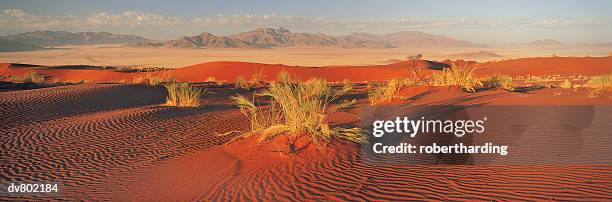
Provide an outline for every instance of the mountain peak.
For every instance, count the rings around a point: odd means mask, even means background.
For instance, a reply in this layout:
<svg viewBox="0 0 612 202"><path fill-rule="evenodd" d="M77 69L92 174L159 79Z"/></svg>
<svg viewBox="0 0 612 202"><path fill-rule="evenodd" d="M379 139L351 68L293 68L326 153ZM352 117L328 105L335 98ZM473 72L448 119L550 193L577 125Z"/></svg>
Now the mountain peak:
<svg viewBox="0 0 612 202"><path fill-rule="evenodd" d="M458 40L445 36L429 34L417 31L405 31L381 35L372 34L360 32L347 35L333 36L320 33L315 34L307 33L300 33L292 32L283 27L274 28L270 27L263 27L249 31L227 36L215 36L204 31L201 35L183 37L176 40L172 40L165 42L160 42L167 47L192 48L215 48L238 47L249 47L258 48L281 47L297 46L304 47L330 47L353 48L382 48L405 47L433 47L437 48L452 47L481 47L483 46L464 41ZM155 44L156 48L160 44Z"/></svg>
<svg viewBox="0 0 612 202"><path fill-rule="evenodd" d="M550 46L559 45L563 45L563 43L559 41L548 38L547 39L532 41L534 42L529 43L529 45L538 46Z"/></svg>

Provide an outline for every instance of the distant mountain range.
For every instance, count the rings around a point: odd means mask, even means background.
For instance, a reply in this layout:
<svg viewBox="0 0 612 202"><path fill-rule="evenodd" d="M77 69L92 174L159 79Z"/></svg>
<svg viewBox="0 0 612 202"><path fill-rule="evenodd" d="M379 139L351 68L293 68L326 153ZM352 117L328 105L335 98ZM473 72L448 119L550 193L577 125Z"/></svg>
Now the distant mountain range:
<svg viewBox="0 0 612 202"><path fill-rule="evenodd" d="M28 44L22 47L28 46L43 47L51 47L69 45L81 45L104 44L124 44L142 42L150 40L143 37L132 35L116 34L105 32L75 32L77 33L62 31L36 31L32 32L29 32L4 36L0 37L0 40L17 44Z"/></svg>
<svg viewBox="0 0 612 202"><path fill-rule="evenodd" d="M36 31L10 35L0 36L0 52L13 51L22 51L43 50L58 46L73 45L114 44L127 44L132 47L161 47L184 48L262 48L285 47L329 47L352 48L392 48L396 47L419 48L454 48L458 47L473 48L480 48L485 46L440 35L436 35L415 31L405 31L387 34L354 33L345 35L333 36L320 33L295 33L281 27L279 28L259 28L251 31L225 36L216 36L210 33L206 32L193 36L184 36L174 40L162 41L155 41L142 37L134 35L117 34L105 32L83 32L49 31ZM565 44L552 39L536 40L528 44L532 46L560 46ZM599 47L611 47L612 43L602 43L598 44L583 44L588 46ZM480 55L485 53L476 53Z"/></svg>
<svg viewBox="0 0 612 202"><path fill-rule="evenodd" d="M556 40L550 39L545 39L543 40L537 40L530 43L527 45L538 46L560 46L565 44L561 42Z"/></svg>
<svg viewBox="0 0 612 202"><path fill-rule="evenodd" d="M0 52L12 52L29 51L42 50L46 49L46 48L39 46L34 45L25 43L16 42L0 39Z"/></svg>
<svg viewBox="0 0 612 202"><path fill-rule="evenodd" d="M487 58L504 57L501 55L493 52L487 51L477 51L475 52L470 52L460 53L449 55L450 57L463 58Z"/></svg>
<svg viewBox="0 0 612 202"><path fill-rule="evenodd" d="M273 28L260 28L252 31L226 36L216 36L210 33L205 32L194 36L184 36L178 39L160 42L152 42L152 41L133 44L131 46L148 47L165 47L188 48L260 48L283 47L330 47L353 48L383 48L406 47L483 47L479 45L470 42L457 40L449 37L427 34L415 31L409 31L380 35L364 33L355 33L347 35L333 36L327 35L320 33L315 34L307 33L295 33L291 32L287 29L281 27L277 29Z"/></svg>
<svg viewBox="0 0 612 202"><path fill-rule="evenodd" d="M393 46L387 42L383 41L375 41L362 39L351 35L339 36L331 36L319 33L318 34L302 33L293 33L283 27L277 29L273 28L259 28L252 31L226 36L216 36L210 33L206 32L193 36L184 36L178 39L161 42L146 42L134 44L132 46L157 47L194 48L263 48L300 46L301 47L331 47L354 48L392 48Z"/></svg>
<svg viewBox="0 0 612 202"><path fill-rule="evenodd" d="M350 35L364 40L381 41L385 41L396 47L484 47L483 45L475 44L467 41L463 41L444 36L439 35L427 34L422 32L414 31L400 31L402 32L391 33L382 35L378 35L365 33L354 33Z"/></svg>

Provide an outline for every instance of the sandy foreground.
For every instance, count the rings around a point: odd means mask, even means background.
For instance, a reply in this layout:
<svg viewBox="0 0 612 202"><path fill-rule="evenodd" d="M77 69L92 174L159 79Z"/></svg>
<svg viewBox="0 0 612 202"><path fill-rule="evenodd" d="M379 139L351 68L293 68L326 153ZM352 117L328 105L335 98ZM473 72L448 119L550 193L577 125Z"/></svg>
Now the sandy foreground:
<svg viewBox="0 0 612 202"><path fill-rule="evenodd" d="M292 158L283 153L277 142L257 146L249 139L226 144L236 133L249 130L249 120L238 111L230 97L238 93L250 97L255 90L236 89L230 84L199 83L211 92L202 96L206 106L199 108L176 108L162 105L167 94L163 87L134 84L97 83L93 83L0 93L0 139L0 184L15 182L58 182L61 193L54 195L23 195L24 199L101 200L282 200L357 200L361 201L384 200L531 200L612 201L612 165L608 120L612 119L612 93L604 93L595 98L588 97L586 90L549 88L525 92L509 92L501 90L488 90L475 93L467 93L455 88L437 87L411 88L401 92L408 99L392 104L427 109L410 111L416 116L434 113L430 106L539 106L554 107L522 111L520 120L553 131L539 132L532 127L499 123L500 131L511 131L522 136L493 135L493 139L513 142L513 155L506 158L490 159L486 156L452 157L426 157L415 159L392 157L373 158L362 152L363 146L338 140L321 152L309 146ZM317 68L265 66L270 79L277 71L284 70L303 78L316 75L342 81L334 76L344 72L343 77L360 82L407 74L408 70L392 66L387 67ZM336 125L358 125L372 117L394 116L394 112L372 106L368 103L366 84L355 83L355 90L350 96L358 100L357 106L350 111L358 116L342 113L334 114L329 121ZM261 64L227 63L247 70L227 71L221 75L222 67L217 62L176 69L174 76L188 81L201 82L206 78L195 71L231 81L235 76L260 70ZM94 82L130 79L133 75L102 70L56 70L12 68L5 64L0 74L37 71L62 79L75 79L88 74ZM586 58L580 64L589 64L578 74L595 75L610 72L610 58ZM587 124L571 125L571 129L558 129L557 120L560 114L578 117L577 113L586 113L593 120ZM560 74L576 75L567 71L573 61L556 61L565 64L549 71ZM489 119L519 121L516 114L500 113L492 115ZM482 74L519 71L513 68L485 69ZM559 107L588 106L580 111L556 111ZM2 192L0 198L4 200L18 198ZM566 154L568 146L578 152ZM473 144L486 140L473 137ZM535 68L536 61L524 68ZM551 74L533 70L533 74ZM526 61L518 60L518 64L526 65ZM512 66L505 62L504 68Z"/></svg>

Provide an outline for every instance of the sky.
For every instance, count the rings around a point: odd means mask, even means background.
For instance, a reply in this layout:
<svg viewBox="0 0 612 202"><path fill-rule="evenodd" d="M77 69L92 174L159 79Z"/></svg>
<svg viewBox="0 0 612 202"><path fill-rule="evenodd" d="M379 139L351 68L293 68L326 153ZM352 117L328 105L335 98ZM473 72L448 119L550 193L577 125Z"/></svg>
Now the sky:
<svg viewBox="0 0 612 202"><path fill-rule="evenodd" d="M134 34L157 40L173 39L182 36L210 32L217 35L224 35L247 31L260 27L284 27L294 32L324 33L334 35L362 32L379 34L411 30L434 34L444 35L463 40L484 44L499 43L520 43L549 38L568 43L595 43L612 42L612 0L403 0L311 0L307 1L289 0L188 0L163 1L159 0L110 0L106 1L66 0L41 1L31 0L0 0L0 35L39 30L92 31L106 31L115 33Z"/></svg>

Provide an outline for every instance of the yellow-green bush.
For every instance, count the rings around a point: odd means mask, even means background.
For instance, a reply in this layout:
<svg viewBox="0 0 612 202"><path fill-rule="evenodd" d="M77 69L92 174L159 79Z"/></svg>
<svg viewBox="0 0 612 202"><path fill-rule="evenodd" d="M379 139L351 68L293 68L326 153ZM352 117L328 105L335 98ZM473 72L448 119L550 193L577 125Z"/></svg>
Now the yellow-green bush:
<svg viewBox="0 0 612 202"><path fill-rule="evenodd" d="M475 92L475 87L482 86L482 83L477 79L475 77L473 73L476 68L463 67L463 68L453 65L449 68L445 68L442 72L438 73L433 73L430 80L430 85L435 86L458 86L469 92Z"/></svg>
<svg viewBox="0 0 612 202"><path fill-rule="evenodd" d="M246 89L250 89L251 87L249 83L247 81L244 76L241 75L237 77L235 83L235 87L237 88Z"/></svg>
<svg viewBox="0 0 612 202"><path fill-rule="evenodd" d="M382 103L389 102L395 99L400 98L397 94L405 87L412 84L412 81L404 78L392 78L385 83L376 85L372 85L372 90L369 90L368 97L372 105Z"/></svg>
<svg viewBox="0 0 612 202"><path fill-rule="evenodd" d="M43 84L45 81L45 76L40 74L36 72L31 72L27 73L22 76L14 76L13 79L15 81L26 83Z"/></svg>
<svg viewBox="0 0 612 202"><path fill-rule="evenodd" d="M606 75L602 75L593 77L584 85L587 87L593 88L599 91L611 91L612 89L612 74L608 74Z"/></svg>
<svg viewBox="0 0 612 202"><path fill-rule="evenodd" d="M200 96L206 91L190 85L189 83L171 82L165 85L168 92L168 96L166 100L166 105L170 106L187 107L197 107L201 106L200 100Z"/></svg>
<svg viewBox="0 0 612 202"><path fill-rule="evenodd" d="M318 147L323 146L330 142L333 138L338 138L356 142L365 142L367 137L362 134L361 128L348 128L331 127L328 123L327 119L328 115L354 104L355 100L346 100L340 98L351 90L345 87L341 89L336 89L330 86L325 80L317 79L312 79L305 82L293 82L288 78L283 81L273 83L261 93L254 95L253 101L240 95L236 95L233 99L243 114L250 118L252 131L247 133L243 134L238 138L250 137L248 136L259 135L258 143L266 142L280 135L284 135L288 137L289 141L289 147L294 149L296 140L300 137L307 137ZM258 106L255 101L256 98L263 98L270 101L267 106Z"/></svg>
<svg viewBox="0 0 612 202"><path fill-rule="evenodd" d="M482 85L486 88L501 88L507 91L514 91L513 78L507 75L495 75L482 80Z"/></svg>

